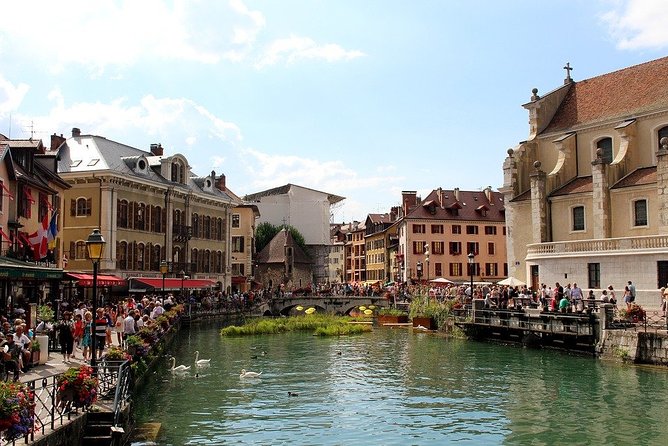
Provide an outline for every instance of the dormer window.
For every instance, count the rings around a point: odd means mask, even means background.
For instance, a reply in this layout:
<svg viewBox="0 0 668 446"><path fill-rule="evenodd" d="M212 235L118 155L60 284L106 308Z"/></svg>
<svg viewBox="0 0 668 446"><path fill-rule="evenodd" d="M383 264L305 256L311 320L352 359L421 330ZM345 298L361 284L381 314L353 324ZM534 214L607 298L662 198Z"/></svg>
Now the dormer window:
<svg viewBox="0 0 668 446"><path fill-rule="evenodd" d="M178 159L173 159L171 166L171 181L183 184L185 184L185 167L182 161Z"/></svg>

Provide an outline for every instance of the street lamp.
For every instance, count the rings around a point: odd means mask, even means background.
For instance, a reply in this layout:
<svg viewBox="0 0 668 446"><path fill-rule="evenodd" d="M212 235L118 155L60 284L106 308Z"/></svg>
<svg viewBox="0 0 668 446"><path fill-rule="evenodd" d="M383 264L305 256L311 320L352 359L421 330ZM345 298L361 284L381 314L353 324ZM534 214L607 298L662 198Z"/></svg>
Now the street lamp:
<svg viewBox="0 0 668 446"><path fill-rule="evenodd" d="M187 278L186 272L183 270L181 270L180 273L182 279L181 284L181 297L183 300L184 296L184 282Z"/></svg>
<svg viewBox="0 0 668 446"><path fill-rule="evenodd" d="M169 266L166 260L162 260L160 264L160 270L162 274L162 293L164 299L165 291L165 277L168 271L169 267Z"/></svg>
<svg viewBox="0 0 668 446"><path fill-rule="evenodd" d="M470 281L471 299L473 300L474 291L473 287L473 283L474 267L475 256L473 252L468 253L468 259L470 274Z"/></svg>
<svg viewBox="0 0 668 446"><path fill-rule="evenodd" d="M93 295L92 300L92 306L93 320L91 338L91 366L93 370L93 374L97 375L96 364L96 347L97 335L96 330L97 298L97 279L99 263L102 257L105 245L105 241L101 234L99 229L95 229L89 236L86 242L86 244L88 255L93 264L93 274L92 291Z"/></svg>
<svg viewBox="0 0 668 446"><path fill-rule="evenodd" d="M422 264L419 260L416 264L416 271L418 279L418 283L419 282L421 281L422 273L423 273L422 268Z"/></svg>

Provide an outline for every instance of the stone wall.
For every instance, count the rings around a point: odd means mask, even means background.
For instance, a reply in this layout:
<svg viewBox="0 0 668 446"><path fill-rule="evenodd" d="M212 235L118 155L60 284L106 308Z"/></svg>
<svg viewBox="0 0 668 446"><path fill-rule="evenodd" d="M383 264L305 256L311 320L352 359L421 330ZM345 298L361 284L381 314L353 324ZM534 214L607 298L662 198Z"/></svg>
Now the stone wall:
<svg viewBox="0 0 668 446"><path fill-rule="evenodd" d="M599 354L602 359L606 359L620 361L626 361L645 364L668 365L668 335L661 333L624 330L606 330Z"/></svg>

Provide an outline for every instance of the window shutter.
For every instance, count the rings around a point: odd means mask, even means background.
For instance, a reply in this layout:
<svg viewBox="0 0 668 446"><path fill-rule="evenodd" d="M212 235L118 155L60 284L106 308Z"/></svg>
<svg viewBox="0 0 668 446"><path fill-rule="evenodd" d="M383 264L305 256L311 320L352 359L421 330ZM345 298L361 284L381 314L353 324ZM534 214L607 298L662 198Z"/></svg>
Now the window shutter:
<svg viewBox="0 0 668 446"><path fill-rule="evenodd" d="M91 215L92 211L92 200L93 199L90 198L86 199L86 215L89 216Z"/></svg>
<svg viewBox="0 0 668 446"><path fill-rule="evenodd" d="M76 243L73 241L70 242L69 254L69 258L74 260L75 258L76 260Z"/></svg>

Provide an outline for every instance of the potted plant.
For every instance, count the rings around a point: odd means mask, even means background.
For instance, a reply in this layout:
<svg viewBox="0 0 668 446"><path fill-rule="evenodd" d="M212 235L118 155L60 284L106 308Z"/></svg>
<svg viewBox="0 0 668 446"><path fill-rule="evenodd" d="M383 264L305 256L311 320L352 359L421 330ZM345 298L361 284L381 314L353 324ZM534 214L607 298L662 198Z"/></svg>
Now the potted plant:
<svg viewBox="0 0 668 446"><path fill-rule="evenodd" d="M133 358L125 351L117 346L111 346L108 350L104 358L109 361L123 361L130 360Z"/></svg>
<svg viewBox="0 0 668 446"><path fill-rule="evenodd" d="M378 311L378 324L381 325L389 324L406 323L408 322L408 315L405 311L394 308L384 307Z"/></svg>
<svg viewBox="0 0 668 446"><path fill-rule="evenodd" d="M619 310L619 315L621 319L625 319L631 322L635 323L644 321L646 317L646 313L644 309L640 305L632 303L627 309L623 309Z"/></svg>
<svg viewBox="0 0 668 446"><path fill-rule="evenodd" d="M57 378L58 391L57 392L57 404L62 409L69 408L70 406L88 408L97 400L99 380L92 375L93 369L88 366L82 366L78 368L70 368Z"/></svg>
<svg viewBox="0 0 668 446"><path fill-rule="evenodd" d="M31 342L30 351L31 349L31 355L30 366L33 367L39 365L40 361L40 356L41 346L39 341L35 338L33 338Z"/></svg>
<svg viewBox="0 0 668 446"><path fill-rule="evenodd" d="M34 406L30 389L20 382L8 382L0 381L0 432L3 432L3 439L10 442L27 435L34 429Z"/></svg>

